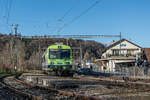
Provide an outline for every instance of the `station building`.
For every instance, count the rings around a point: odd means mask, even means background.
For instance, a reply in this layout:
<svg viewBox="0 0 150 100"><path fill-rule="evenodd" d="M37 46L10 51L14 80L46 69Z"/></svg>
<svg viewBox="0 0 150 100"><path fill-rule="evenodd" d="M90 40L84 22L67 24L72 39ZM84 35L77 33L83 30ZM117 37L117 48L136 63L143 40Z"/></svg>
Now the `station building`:
<svg viewBox="0 0 150 100"><path fill-rule="evenodd" d="M97 59L97 61L101 62L100 71L111 72L117 72L118 68L120 67L124 67L135 66L135 63L137 58L140 53L141 55L142 49L142 48L136 44L132 43L132 42L125 39L122 39L114 43L105 49L102 54L101 59Z"/></svg>
<svg viewBox="0 0 150 100"><path fill-rule="evenodd" d="M143 57L144 55L143 59L147 61L146 62L150 63L150 48L143 48L143 55L144 53Z"/></svg>

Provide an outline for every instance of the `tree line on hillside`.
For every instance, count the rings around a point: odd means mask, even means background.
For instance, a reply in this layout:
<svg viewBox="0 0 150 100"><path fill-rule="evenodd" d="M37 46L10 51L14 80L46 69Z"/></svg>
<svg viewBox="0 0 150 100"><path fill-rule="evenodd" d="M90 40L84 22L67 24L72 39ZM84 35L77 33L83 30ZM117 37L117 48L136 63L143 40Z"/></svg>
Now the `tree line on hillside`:
<svg viewBox="0 0 150 100"><path fill-rule="evenodd" d="M0 34L0 71L16 71L14 70L20 71L34 69L41 69L41 59L42 55L47 47L50 45L60 42L64 44L66 44L72 47L73 48L82 48L79 50L80 49L75 49L74 52L76 52L72 55L74 55L74 61L80 61L81 56L82 55L84 61L87 59L91 59L89 60L94 61L94 59L100 58L103 50L105 48L103 44L93 41L88 41L76 39L72 39L56 38L42 38L38 40L39 39L27 38L23 38L20 36L18 36L10 34L9 35L5 34ZM82 54L81 55L81 50L82 50Z"/></svg>

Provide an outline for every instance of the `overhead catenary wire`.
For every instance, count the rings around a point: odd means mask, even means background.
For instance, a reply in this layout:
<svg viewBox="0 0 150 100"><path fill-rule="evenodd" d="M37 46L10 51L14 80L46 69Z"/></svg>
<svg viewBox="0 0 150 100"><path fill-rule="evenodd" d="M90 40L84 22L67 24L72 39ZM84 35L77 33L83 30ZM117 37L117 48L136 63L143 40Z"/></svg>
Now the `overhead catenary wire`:
<svg viewBox="0 0 150 100"><path fill-rule="evenodd" d="M0 0L0 12L1 12L0 17L0 21L1 23L1 19L2 11L2 0Z"/></svg>
<svg viewBox="0 0 150 100"><path fill-rule="evenodd" d="M4 0L3 2L4 8L4 16L3 16L6 20L8 8L7 4L8 6L8 0Z"/></svg>
<svg viewBox="0 0 150 100"><path fill-rule="evenodd" d="M77 20L89 11L93 8L99 3L103 0L96 0L93 4L81 13L77 16L73 18L70 22L63 25L58 31L59 32L64 28L68 26L73 23L73 22Z"/></svg>
<svg viewBox="0 0 150 100"><path fill-rule="evenodd" d="M9 21L10 15L12 4L12 0L9 0L8 3L7 8L8 6L7 11L7 15L6 22L8 25Z"/></svg>
<svg viewBox="0 0 150 100"><path fill-rule="evenodd" d="M1 29L3 27L4 29L5 27L8 32L11 31L11 26L9 21L10 19L10 14L12 6L12 4L13 0L0 0L0 14L1 12L0 17L0 23Z"/></svg>
<svg viewBox="0 0 150 100"><path fill-rule="evenodd" d="M63 21L68 14L72 11L73 7L71 7L71 9L70 7L68 11L67 9L67 12L59 19L57 20L62 21Z"/></svg>
<svg viewBox="0 0 150 100"><path fill-rule="evenodd" d="M13 0L0 0L0 13L1 11L0 17L1 15L3 20L4 18L4 21L7 25L9 23L10 11L11 11L12 3Z"/></svg>
<svg viewBox="0 0 150 100"><path fill-rule="evenodd" d="M64 13L62 17L58 19L59 25L61 26L62 22L64 22L64 20L72 11L77 5L78 3L79 5L79 0L75 0L77 1L73 4L75 5L73 5ZM57 31L62 27L58 27L57 26L55 30L56 30L58 34L59 31ZM57 30L57 29L58 29L58 30Z"/></svg>
<svg viewBox="0 0 150 100"><path fill-rule="evenodd" d="M0 13L1 13L0 15L3 19L4 17L4 12L5 8L4 10L5 1L4 0L0 0ZM1 19L1 21L2 21L2 20Z"/></svg>
<svg viewBox="0 0 150 100"><path fill-rule="evenodd" d="M5 0L4 5L4 23L6 27L7 30L11 31L11 26L9 21L10 19L10 14L12 6L12 4L13 0Z"/></svg>
<svg viewBox="0 0 150 100"><path fill-rule="evenodd" d="M7 4L8 0L0 0L0 23L1 27L7 27L6 24L6 16L7 8Z"/></svg>
<svg viewBox="0 0 150 100"><path fill-rule="evenodd" d="M10 23L9 22L10 13L12 2L12 0L6 0L5 8L5 12L6 24Z"/></svg>
<svg viewBox="0 0 150 100"><path fill-rule="evenodd" d="M64 20L66 16L70 14L71 12L79 2L79 0L76 0L76 4L75 4L68 9L60 19L62 22Z"/></svg>

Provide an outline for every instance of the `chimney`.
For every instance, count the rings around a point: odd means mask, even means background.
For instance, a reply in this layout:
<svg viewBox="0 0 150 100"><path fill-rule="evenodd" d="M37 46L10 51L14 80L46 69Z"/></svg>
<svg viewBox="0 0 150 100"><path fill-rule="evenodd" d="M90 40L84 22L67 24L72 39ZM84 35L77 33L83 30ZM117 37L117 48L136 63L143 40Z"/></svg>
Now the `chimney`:
<svg viewBox="0 0 150 100"><path fill-rule="evenodd" d="M113 45L115 42L115 40L113 40L112 43Z"/></svg>

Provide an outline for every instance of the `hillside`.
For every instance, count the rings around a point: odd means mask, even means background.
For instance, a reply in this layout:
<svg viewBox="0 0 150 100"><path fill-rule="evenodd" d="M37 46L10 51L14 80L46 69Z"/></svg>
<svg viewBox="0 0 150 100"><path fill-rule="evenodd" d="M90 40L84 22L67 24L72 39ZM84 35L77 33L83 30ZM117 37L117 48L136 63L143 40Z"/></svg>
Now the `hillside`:
<svg viewBox="0 0 150 100"><path fill-rule="evenodd" d="M73 52L74 60L75 61L79 62L81 57L85 60L87 59L91 59L92 60L100 57L101 55L102 50L104 49L104 45L100 43L93 41L76 40L72 39L68 39L68 40L61 38L43 38L39 40L31 38L22 38L18 36L16 40L15 37L16 36L9 34L11 35L0 34L0 55L1 53L0 62L0 70L14 70L14 66L17 66L19 70L28 69L36 69L40 67L41 65L42 60L41 58L44 51L49 45L54 44L60 42L64 44L67 44L73 48ZM81 55L81 51L82 53L82 57Z"/></svg>

